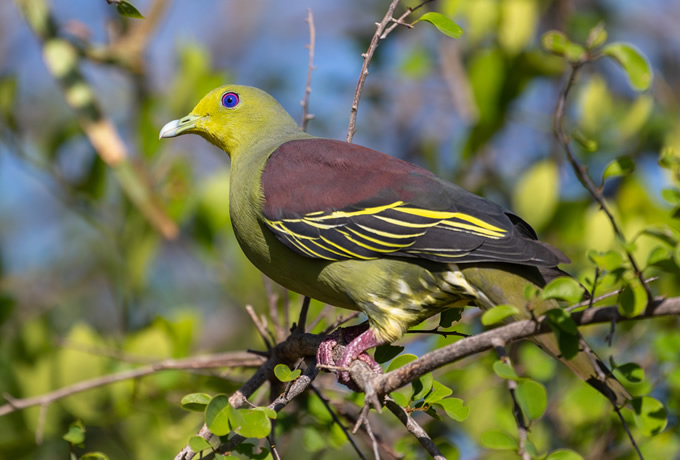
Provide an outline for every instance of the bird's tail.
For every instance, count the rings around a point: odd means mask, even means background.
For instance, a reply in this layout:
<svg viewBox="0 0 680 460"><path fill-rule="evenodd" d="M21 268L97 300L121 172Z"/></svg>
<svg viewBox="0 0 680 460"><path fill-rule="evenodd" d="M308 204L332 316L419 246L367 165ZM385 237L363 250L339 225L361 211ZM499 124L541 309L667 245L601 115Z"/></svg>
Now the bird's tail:
<svg viewBox="0 0 680 460"><path fill-rule="evenodd" d="M541 289L546 284L546 280L540 271L535 267L501 264L473 264L466 267L461 270L467 282L479 293L480 308L489 308L495 305L508 304L516 306L522 312L514 319L526 319L531 318L532 314L537 317L553 308L559 308L558 302L551 300L543 301L530 312L527 310L524 292L527 285L533 285ZM571 359L562 358L556 335L552 334L544 334L531 339L545 351L561 361L577 375L618 406L624 406L632 397L628 392L589 346L581 338L579 350Z"/></svg>

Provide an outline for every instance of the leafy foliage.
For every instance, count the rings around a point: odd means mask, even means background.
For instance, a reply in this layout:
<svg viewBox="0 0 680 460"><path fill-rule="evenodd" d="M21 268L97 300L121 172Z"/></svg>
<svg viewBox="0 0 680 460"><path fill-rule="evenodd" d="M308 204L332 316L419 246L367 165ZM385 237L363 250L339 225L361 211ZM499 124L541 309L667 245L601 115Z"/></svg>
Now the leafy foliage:
<svg viewBox="0 0 680 460"><path fill-rule="evenodd" d="M13 35L13 14L3 15L4 31L16 46L0 79L0 332L0 393L26 399L76 383L161 361L226 350L260 349L261 344L242 307L295 315L301 298L274 287L265 295L261 277L240 251L229 221L229 174L227 161L198 138L170 145L157 142L159 126L186 113L210 88L239 79L271 91L296 116L307 32L303 25L306 5L255 7L244 1L238 15L215 14L218 5L179 1L170 12L145 19L131 2L115 2L117 11L102 6L74 15L78 2L61 2L54 22L62 46L49 47L60 63L80 63L93 93L138 162L148 166L148 184L182 235L168 243L148 221L154 207L141 209L121 188L135 179L136 163L115 169L104 163L87 139L54 79L35 65L43 56L35 41ZM574 261L563 268L577 279L557 278L543 291L527 290L526 303L555 298L564 306L586 301L584 286L594 298L592 309L617 304L621 313L632 318L644 310L649 299L629 260L637 260L654 296L680 296L680 139L675 74L668 58L678 54L677 45L663 40L665 11L637 10L635 33L630 30L631 6L594 2L556 19L555 4L526 0L464 2L440 0L406 19L415 29L400 26L377 50L359 112L361 143L427 166L439 175L513 209ZM0 458L45 459L68 453L76 459L171 458L185 445L219 459L217 437L208 442L194 434L204 421L215 434L249 438L229 454L238 458L273 458L266 436L273 434L286 458L357 458L335 415L349 429L364 399L320 375L315 382L324 399L307 390L278 414L265 406L301 373L282 365L273 380L248 399L255 405L235 410L227 400L255 369L183 371L168 370L78 393L50 404L43 414L38 406L0 417ZM590 456L635 458L618 420L604 398L531 343L508 344L512 366L488 352L439 369L390 394L431 436L447 458L458 458L469 445L484 458L515 456L520 443L507 384L517 383L516 397L530 427L525 448L534 459L569 460ZM680 377L678 319L667 318L580 330L635 398L622 413L647 458L673 458L679 450ZM373 30L358 26L357 18L377 18L377 6L329 2L315 8L318 38L327 44L317 49L318 78L313 85L311 133L325 137L344 138L342 106L348 109L357 76L346 68L358 63ZM567 98L565 129L577 159L596 182L624 237L616 236L607 217L578 183L550 134L559 90L573 65L583 66ZM417 329L473 334L511 320L520 305L502 305L478 315L474 309L450 309ZM376 359L392 371L461 337L409 334L401 343L376 349ZM422 447L389 415L369 415L377 430L399 440L391 447L406 459L423 458ZM562 308L546 313L563 355L571 356L579 349L575 323ZM313 300L308 317L318 334L334 322L338 313ZM371 449L363 434L354 437L364 453ZM33 1L36 17L51 4ZM288 49L284 61L269 49ZM110 39L100 34L112 22ZM609 42L610 35L630 42Z"/></svg>

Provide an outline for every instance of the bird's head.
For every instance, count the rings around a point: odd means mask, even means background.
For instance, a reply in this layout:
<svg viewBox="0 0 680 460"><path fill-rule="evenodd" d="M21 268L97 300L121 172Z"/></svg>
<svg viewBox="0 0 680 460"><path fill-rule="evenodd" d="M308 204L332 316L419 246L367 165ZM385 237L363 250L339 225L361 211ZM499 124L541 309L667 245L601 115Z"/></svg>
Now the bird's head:
<svg viewBox="0 0 680 460"><path fill-rule="evenodd" d="M272 96L261 90L252 87L236 85L227 85L215 89L204 96L191 112L183 118L169 122L160 131L159 138L168 138L190 133L197 134L222 149L233 158L241 152L252 148L260 142L272 142L289 137L301 132L296 123Z"/></svg>

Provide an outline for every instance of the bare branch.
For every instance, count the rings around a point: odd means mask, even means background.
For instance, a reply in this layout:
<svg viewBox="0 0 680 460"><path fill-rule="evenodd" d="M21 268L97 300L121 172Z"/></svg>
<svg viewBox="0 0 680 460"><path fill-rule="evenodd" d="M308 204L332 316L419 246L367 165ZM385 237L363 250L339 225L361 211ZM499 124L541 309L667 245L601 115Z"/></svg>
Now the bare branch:
<svg viewBox="0 0 680 460"><path fill-rule="evenodd" d="M393 13L400 0L392 0L385 15L380 23L376 23L377 27L367 50L363 55L364 60L352 104L347 136L345 141L351 142L356 129L356 121L359 103L368 72L368 67L375 51L379 43L384 37L385 28L393 21Z"/></svg>
<svg viewBox="0 0 680 460"><path fill-rule="evenodd" d="M165 360L146 366L100 377L80 382L39 396L20 399L15 399L7 394L3 395L9 402L0 407L0 416L32 406L49 404L57 400L80 392L126 380L135 379L163 371L172 370L186 370L227 367L259 367L266 361L262 358L245 352L230 352L220 354L174 360Z"/></svg>
<svg viewBox="0 0 680 460"><path fill-rule="evenodd" d="M407 411L390 398L386 398L385 406L395 415L406 428L418 441L425 450L436 460L447 460L427 433Z"/></svg>
<svg viewBox="0 0 680 460"><path fill-rule="evenodd" d="M270 338L270 334L262 320L259 318L251 305L246 305L245 309L253 322L254 323L268 350L271 350L272 345L269 339Z"/></svg>

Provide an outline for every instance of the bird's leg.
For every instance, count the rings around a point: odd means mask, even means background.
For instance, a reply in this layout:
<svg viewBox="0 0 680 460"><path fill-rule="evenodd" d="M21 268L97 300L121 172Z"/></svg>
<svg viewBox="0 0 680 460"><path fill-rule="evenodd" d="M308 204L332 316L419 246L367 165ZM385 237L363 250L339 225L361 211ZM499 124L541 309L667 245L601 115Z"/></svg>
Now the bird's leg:
<svg viewBox="0 0 680 460"><path fill-rule="evenodd" d="M377 373L382 373L382 367L365 351L382 343L376 340L374 335L368 327L368 323L362 323L362 324L345 328L339 328L325 338L317 350L317 363L321 365L328 365L340 367L346 367L355 359L359 359L369 365L372 370ZM337 363L333 357L333 349L339 343L348 343L340 359ZM349 381L349 376L347 372L342 372L337 374L339 382L347 384Z"/></svg>
<svg viewBox="0 0 680 460"><path fill-rule="evenodd" d="M336 364L339 367L348 367L354 359L359 359L369 365L374 372L378 373L382 373L382 368L371 356L366 353L367 350L386 343L377 339L373 331L369 328L354 338L351 342L347 344L340 359ZM338 372L338 381L346 384L350 382L349 372L345 371Z"/></svg>

